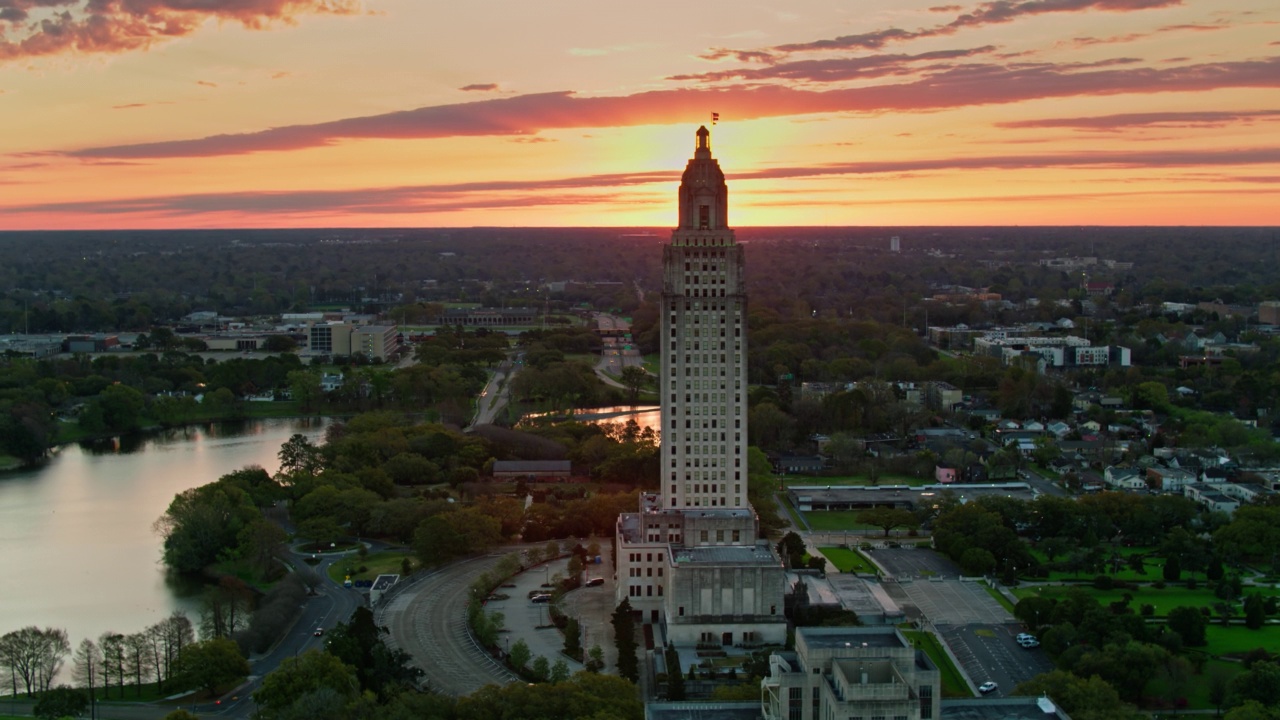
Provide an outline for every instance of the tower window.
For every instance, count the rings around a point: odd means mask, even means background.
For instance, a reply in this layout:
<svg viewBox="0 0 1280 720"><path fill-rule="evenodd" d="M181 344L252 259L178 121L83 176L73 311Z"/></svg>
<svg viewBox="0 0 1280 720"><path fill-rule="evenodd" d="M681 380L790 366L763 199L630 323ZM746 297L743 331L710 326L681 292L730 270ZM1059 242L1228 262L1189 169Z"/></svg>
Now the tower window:
<svg viewBox="0 0 1280 720"><path fill-rule="evenodd" d="M699 229L709 229L710 225L710 208L706 205L699 205Z"/></svg>

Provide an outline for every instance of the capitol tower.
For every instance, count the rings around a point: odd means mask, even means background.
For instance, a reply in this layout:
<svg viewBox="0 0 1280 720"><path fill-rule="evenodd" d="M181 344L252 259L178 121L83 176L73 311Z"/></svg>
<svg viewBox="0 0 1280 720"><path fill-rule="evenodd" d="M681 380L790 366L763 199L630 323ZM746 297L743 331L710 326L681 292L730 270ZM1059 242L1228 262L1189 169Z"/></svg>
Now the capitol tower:
<svg viewBox="0 0 1280 720"><path fill-rule="evenodd" d="M785 642L783 565L767 541L758 539L758 521L747 499L747 404L744 254L728 224L728 191L723 172L711 153L709 130L698 128L693 158L688 161L678 193L679 221L663 253L664 278L660 338L661 466L660 493L641 494L639 512L619 515L616 531L617 602L626 599L654 629L655 640L682 646L708 644L751 646Z"/></svg>

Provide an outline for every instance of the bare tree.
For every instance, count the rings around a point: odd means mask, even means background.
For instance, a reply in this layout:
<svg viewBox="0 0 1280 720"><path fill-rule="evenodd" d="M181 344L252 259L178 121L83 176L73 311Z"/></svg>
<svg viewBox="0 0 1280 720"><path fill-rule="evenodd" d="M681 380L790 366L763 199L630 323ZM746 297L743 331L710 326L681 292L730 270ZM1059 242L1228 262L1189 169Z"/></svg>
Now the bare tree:
<svg viewBox="0 0 1280 720"><path fill-rule="evenodd" d="M70 650L70 646L65 630L54 628L40 629L34 625L0 636L0 662L10 670L13 691L16 696L18 678L22 679L28 697L48 689Z"/></svg>
<svg viewBox="0 0 1280 720"><path fill-rule="evenodd" d="M98 644L103 657L102 669L103 685L105 691L104 696L110 698L110 685L112 677L114 677L120 692L120 698L124 698L123 682L124 678L125 635L111 631L107 631L100 635Z"/></svg>
<svg viewBox="0 0 1280 720"><path fill-rule="evenodd" d="M135 687L135 694L140 697L142 693L143 678L151 679L152 665L150 661L150 643L146 631L129 634L124 640L126 670L133 676Z"/></svg>
<svg viewBox="0 0 1280 720"><path fill-rule="evenodd" d="M102 656L97 646L92 639L84 638L78 646L73 657L73 676L76 682L87 689L89 694L91 718L96 716L96 701L98 683L101 677Z"/></svg>
<svg viewBox="0 0 1280 720"><path fill-rule="evenodd" d="M180 654L185 647L195 642L195 633L193 625L188 617L183 613L176 611L165 620L165 678L170 679L177 670Z"/></svg>

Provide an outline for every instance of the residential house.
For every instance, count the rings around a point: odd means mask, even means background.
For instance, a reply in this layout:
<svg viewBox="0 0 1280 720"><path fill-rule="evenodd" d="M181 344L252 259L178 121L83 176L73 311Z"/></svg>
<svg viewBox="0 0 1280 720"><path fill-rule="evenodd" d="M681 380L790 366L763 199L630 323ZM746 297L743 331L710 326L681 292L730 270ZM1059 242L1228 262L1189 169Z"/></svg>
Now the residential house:
<svg viewBox="0 0 1280 720"><path fill-rule="evenodd" d="M1104 471L1104 479L1108 487L1119 490L1143 490L1147 488L1146 480L1138 469L1131 467L1109 466Z"/></svg>
<svg viewBox="0 0 1280 720"><path fill-rule="evenodd" d="M1217 485L1191 484L1184 487L1184 495L1210 510L1232 514L1240 506L1240 502L1228 496L1219 490Z"/></svg>

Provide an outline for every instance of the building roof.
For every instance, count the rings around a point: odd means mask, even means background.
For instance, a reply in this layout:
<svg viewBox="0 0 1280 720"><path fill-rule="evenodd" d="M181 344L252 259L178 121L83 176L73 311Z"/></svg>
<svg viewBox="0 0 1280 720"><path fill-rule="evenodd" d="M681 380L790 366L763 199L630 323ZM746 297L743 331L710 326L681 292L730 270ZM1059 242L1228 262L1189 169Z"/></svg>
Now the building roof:
<svg viewBox="0 0 1280 720"><path fill-rule="evenodd" d="M862 647L875 648L905 648L909 646L905 638L895 627L801 627L796 629L797 638L803 637L806 645L812 649L833 649Z"/></svg>
<svg viewBox="0 0 1280 720"><path fill-rule="evenodd" d="M657 702L645 704L645 720L757 720L762 717L760 702Z"/></svg>
<svg viewBox="0 0 1280 720"><path fill-rule="evenodd" d="M1068 714L1050 699L1045 697L1016 696L999 698L974 698L958 699L944 698L941 704L940 720L1071 720Z"/></svg>
<svg viewBox="0 0 1280 720"><path fill-rule="evenodd" d="M775 566L780 564L767 543L762 545L744 546L705 546L672 548L671 561L678 566L701 565L760 565Z"/></svg>
<svg viewBox="0 0 1280 720"><path fill-rule="evenodd" d="M492 472L560 472L567 473L571 472L571 461L565 460L551 460L525 461L493 461Z"/></svg>
<svg viewBox="0 0 1280 720"><path fill-rule="evenodd" d="M371 587L375 590L386 590L398 582L400 576L397 574L382 574L377 576Z"/></svg>

